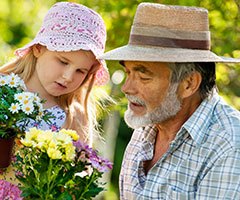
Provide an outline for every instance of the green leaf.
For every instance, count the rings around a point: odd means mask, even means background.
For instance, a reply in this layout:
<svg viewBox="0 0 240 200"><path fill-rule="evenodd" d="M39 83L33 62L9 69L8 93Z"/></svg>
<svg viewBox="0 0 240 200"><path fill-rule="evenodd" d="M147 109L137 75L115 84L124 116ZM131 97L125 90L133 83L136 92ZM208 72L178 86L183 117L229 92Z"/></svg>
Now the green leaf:
<svg viewBox="0 0 240 200"><path fill-rule="evenodd" d="M65 192L61 194L58 198L58 200L72 200L73 199L71 195L67 192Z"/></svg>

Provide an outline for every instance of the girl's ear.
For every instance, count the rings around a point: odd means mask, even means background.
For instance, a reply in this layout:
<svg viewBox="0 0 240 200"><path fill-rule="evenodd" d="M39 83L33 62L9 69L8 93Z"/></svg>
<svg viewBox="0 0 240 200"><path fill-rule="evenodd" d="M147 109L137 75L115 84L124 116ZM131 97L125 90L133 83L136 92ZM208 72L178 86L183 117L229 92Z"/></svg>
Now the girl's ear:
<svg viewBox="0 0 240 200"><path fill-rule="evenodd" d="M198 72L194 72L188 76L180 83L179 88L179 96L182 98L186 98L192 95L197 92L199 88L202 81L202 77L200 73Z"/></svg>
<svg viewBox="0 0 240 200"><path fill-rule="evenodd" d="M37 45L33 45L33 48L32 46L34 56L37 58L41 55L43 54L43 53L46 49L46 48L39 44L35 44Z"/></svg>

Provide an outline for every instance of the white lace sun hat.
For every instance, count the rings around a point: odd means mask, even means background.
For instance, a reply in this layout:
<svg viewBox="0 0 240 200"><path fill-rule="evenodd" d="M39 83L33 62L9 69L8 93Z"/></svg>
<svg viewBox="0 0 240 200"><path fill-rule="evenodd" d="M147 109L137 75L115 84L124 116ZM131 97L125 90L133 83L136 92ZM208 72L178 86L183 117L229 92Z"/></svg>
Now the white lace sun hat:
<svg viewBox="0 0 240 200"><path fill-rule="evenodd" d="M96 57L100 56L104 53L106 38L106 30L104 22L101 16L97 13L91 9L85 6L79 4L67 2L60 2L53 5L49 10L45 17L41 27L34 39L23 47L16 50L15 54L20 57L24 56L30 49L34 44L40 44L44 46L51 51L63 51L65 52L81 50L91 50ZM101 67L97 72L96 77L95 85L104 85L109 79L109 75L108 70L106 66L105 61L100 59Z"/></svg>

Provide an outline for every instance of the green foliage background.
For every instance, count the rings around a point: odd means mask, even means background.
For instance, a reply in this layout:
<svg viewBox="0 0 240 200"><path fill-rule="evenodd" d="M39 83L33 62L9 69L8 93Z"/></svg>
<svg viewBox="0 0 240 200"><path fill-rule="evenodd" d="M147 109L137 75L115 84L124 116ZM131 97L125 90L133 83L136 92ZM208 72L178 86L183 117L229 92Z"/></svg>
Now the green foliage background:
<svg viewBox="0 0 240 200"><path fill-rule="evenodd" d="M57 1L55 0L0 0L0 66L14 57L13 53L15 49L22 46L33 39L41 24L43 18L49 8ZM235 57L240 57L240 4L239 0L153 0L151 1L145 0L145 2L150 2L176 5L199 6L209 9L209 19L211 34L211 38L212 51L219 55ZM75 0L74 2L83 4L95 10L101 14L106 24L108 36L107 40L106 51L127 44L131 25L137 5L144 1L140 0L123 0L119 1L113 0ZM105 89L118 101L118 105L110 112L116 112L119 119L119 126L117 127L116 140L111 142L116 144L111 151L115 150L114 158L114 168L110 178L111 182L108 186L111 190L101 197L103 199L118 199L118 177L124 149L131 135L131 130L127 128L122 118L126 105L126 100L120 90L121 84L115 85L111 82ZM230 104L240 110L240 65L233 65L217 64L217 82L220 93ZM122 67L116 62L108 62L108 66L111 74ZM105 122L106 114L99 117L103 124L110 122Z"/></svg>

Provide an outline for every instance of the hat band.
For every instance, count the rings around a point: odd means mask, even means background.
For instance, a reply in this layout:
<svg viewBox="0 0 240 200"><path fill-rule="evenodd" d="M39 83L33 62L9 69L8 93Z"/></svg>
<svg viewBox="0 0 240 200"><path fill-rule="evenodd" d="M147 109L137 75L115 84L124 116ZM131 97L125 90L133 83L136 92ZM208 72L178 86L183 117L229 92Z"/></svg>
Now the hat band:
<svg viewBox="0 0 240 200"><path fill-rule="evenodd" d="M207 31L191 31L185 30L169 29L165 27L157 26L151 26L138 24L132 26L131 31L130 37L129 44L142 45L161 46L163 47L182 48L198 49L209 50L210 48L210 32L206 30Z"/></svg>
<svg viewBox="0 0 240 200"><path fill-rule="evenodd" d="M129 44L134 45L146 45L162 47L177 48L188 48L193 49L210 50L210 41L209 41L203 40L205 41L197 40L189 40L183 39L185 40L169 38L156 37L139 35L131 35L130 37Z"/></svg>

